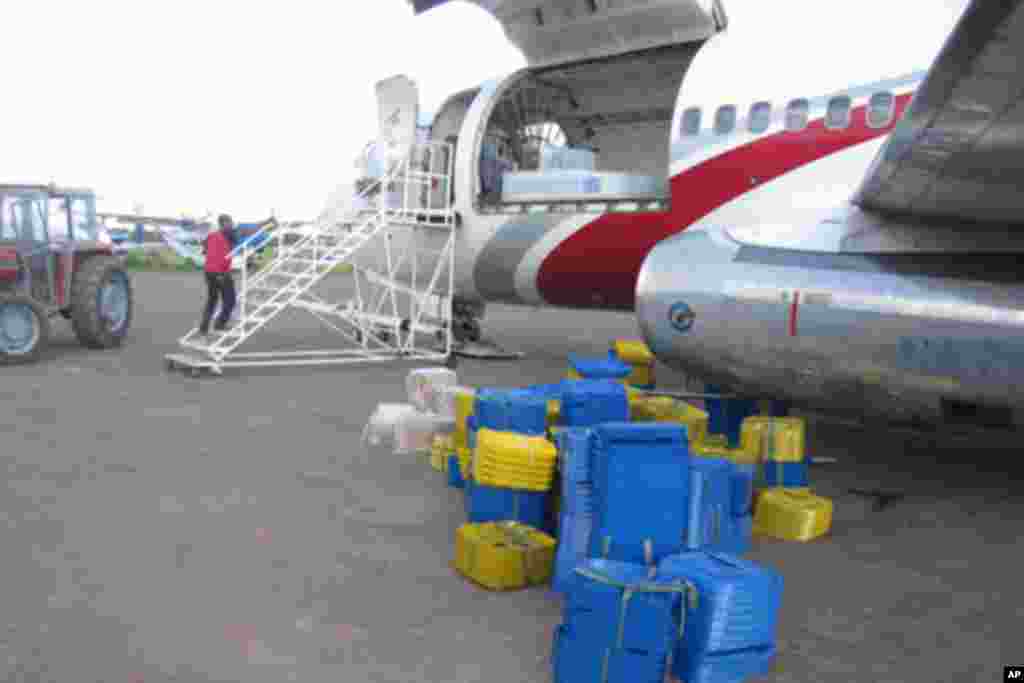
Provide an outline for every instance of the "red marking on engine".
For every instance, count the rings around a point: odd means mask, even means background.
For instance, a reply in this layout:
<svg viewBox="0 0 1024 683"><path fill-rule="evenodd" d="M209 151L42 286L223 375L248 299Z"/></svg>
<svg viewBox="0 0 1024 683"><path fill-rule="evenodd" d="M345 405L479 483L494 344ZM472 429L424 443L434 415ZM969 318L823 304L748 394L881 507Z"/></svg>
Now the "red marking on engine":
<svg viewBox="0 0 1024 683"><path fill-rule="evenodd" d="M797 334L798 308L799 302L799 291L794 291L792 301L790 307L789 332L790 336L795 337Z"/></svg>

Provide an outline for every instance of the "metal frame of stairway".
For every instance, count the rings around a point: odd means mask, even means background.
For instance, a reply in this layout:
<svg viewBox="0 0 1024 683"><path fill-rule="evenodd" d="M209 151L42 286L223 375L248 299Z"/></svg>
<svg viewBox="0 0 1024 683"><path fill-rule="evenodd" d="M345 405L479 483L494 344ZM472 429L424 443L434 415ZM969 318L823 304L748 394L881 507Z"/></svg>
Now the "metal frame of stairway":
<svg viewBox="0 0 1024 683"><path fill-rule="evenodd" d="M288 239L285 232L271 230L268 245L274 256L251 272L243 266L238 282L237 318L229 330L204 337L194 328L178 341L184 352L166 356L167 366L222 373L223 368L344 364L401 360L444 361L452 354L452 301L454 293L455 225L451 203L452 149L447 143L425 142L412 145L408 156L393 163L384 177L359 192L339 191L318 218L302 235ZM249 352L241 348L286 310L306 310L346 344L340 348L317 350L282 349ZM249 239L231 253L242 264L250 263L255 255Z"/></svg>

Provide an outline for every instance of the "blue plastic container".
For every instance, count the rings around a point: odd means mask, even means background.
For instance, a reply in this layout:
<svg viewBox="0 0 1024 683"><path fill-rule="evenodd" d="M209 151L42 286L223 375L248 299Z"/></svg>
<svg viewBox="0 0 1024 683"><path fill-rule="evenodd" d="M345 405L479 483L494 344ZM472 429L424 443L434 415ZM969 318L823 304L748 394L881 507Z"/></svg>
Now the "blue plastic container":
<svg viewBox="0 0 1024 683"><path fill-rule="evenodd" d="M477 428L485 428L497 431L513 432L530 435L544 435L546 431L547 409L547 401L539 395L523 388L503 391L489 390L482 390L477 394L474 404L474 412Z"/></svg>
<svg viewBox="0 0 1024 683"><path fill-rule="evenodd" d="M767 486L772 487L809 487L809 478L807 461L797 462L779 462L767 460L763 463L764 480Z"/></svg>
<svg viewBox="0 0 1024 683"><path fill-rule="evenodd" d="M579 512L571 514L564 512L560 513L558 536L558 541L552 583L553 590L562 593L568 593L574 584L576 567L586 560L589 540L593 525L592 515L584 512Z"/></svg>
<svg viewBox="0 0 1024 683"><path fill-rule="evenodd" d="M474 400L474 407L473 414L471 419L475 419L475 429L486 428L502 431L506 431L507 420L506 415L505 396L501 390L482 388L477 391Z"/></svg>
<svg viewBox="0 0 1024 683"><path fill-rule="evenodd" d="M690 580L696 588L697 600L686 603L685 629L676 661L692 660L703 653L722 653L775 646L778 614L782 599L783 579L778 572L735 556L721 553L694 552L672 556L661 562L658 568L659 575Z"/></svg>
<svg viewBox="0 0 1024 683"><path fill-rule="evenodd" d="M720 399L704 399L705 407L708 414L708 433L726 435L731 448L739 447L741 430L743 420L756 412L757 406L756 401L750 400ZM705 391L710 394L722 394L721 388L717 386L708 384Z"/></svg>
<svg viewBox="0 0 1024 683"><path fill-rule="evenodd" d="M679 425L651 423L610 423L596 426L591 459L595 499L595 518L588 551L589 556L643 564L683 551L688 527L689 510L690 464L685 429Z"/></svg>
<svg viewBox="0 0 1024 683"><path fill-rule="evenodd" d="M691 683L745 683L751 679L767 676L771 673L772 663L776 653L776 646L771 646L718 654L698 653L691 653L681 648L677 656L683 659L673 659L673 673L678 679Z"/></svg>
<svg viewBox="0 0 1024 683"><path fill-rule="evenodd" d="M526 388L526 390L547 400L561 400L562 394L566 386L567 382L560 382L552 384L532 385Z"/></svg>
<svg viewBox="0 0 1024 683"><path fill-rule="evenodd" d="M575 567L587 557L590 535L592 530L595 505L590 461L593 432L587 428L566 428L557 434L556 443L558 448L561 479L561 510L559 518L558 544L552 585L555 591L565 593L571 585Z"/></svg>
<svg viewBox="0 0 1024 683"><path fill-rule="evenodd" d="M740 472L732 463L723 459L697 458L692 460L690 475L689 514L686 547L691 550L740 554L750 551L752 523L747 524L744 518L751 516L752 498L752 481L746 473Z"/></svg>
<svg viewBox="0 0 1024 683"><path fill-rule="evenodd" d="M553 683L663 683L666 669L666 656L662 654L650 654L615 648L599 651L595 650L591 638L576 625L564 624L556 628L552 650Z"/></svg>
<svg viewBox="0 0 1024 683"><path fill-rule="evenodd" d="M569 359L570 366L582 379L600 379L621 380L627 378L632 372L632 367L616 358L613 351L606 358L590 359L578 357L574 354L570 354Z"/></svg>
<svg viewBox="0 0 1024 683"><path fill-rule="evenodd" d="M557 434L556 441L561 481L561 510L569 514L583 513L594 515L594 491L591 470L591 451L593 440L593 431L587 428L566 428Z"/></svg>
<svg viewBox="0 0 1024 683"><path fill-rule="evenodd" d="M448 462L447 472L448 478L448 485L452 487L461 489L465 487L465 482L461 472L458 457L455 455L448 455Z"/></svg>
<svg viewBox="0 0 1024 683"><path fill-rule="evenodd" d="M490 487L475 482L467 489L468 513L469 521L473 523L514 520L541 530L545 527L547 506L547 492L536 492Z"/></svg>
<svg viewBox="0 0 1024 683"><path fill-rule="evenodd" d="M508 431L537 436L545 435L547 428L547 400L541 395L526 389L510 390L506 396L506 418L508 426L504 431Z"/></svg>
<svg viewBox="0 0 1024 683"><path fill-rule="evenodd" d="M581 380L564 383L560 412L560 420L565 426L588 427L607 422L629 422L629 402L625 387L621 383L609 380Z"/></svg>
<svg viewBox="0 0 1024 683"><path fill-rule="evenodd" d="M464 510L468 521L470 519L471 501L471 494L475 484L472 476L464 478L463 497Z"/></svg>
<svg viewBox="0 0 1024 683"><path fill-rule="evenodd" d="M689 589L686 581L653 572L653 567L601 559L588 559L575 569L573 581L563 606L563 621L576 632L587 636L593 648L600 651L621 648L651 654L667 655L676 647L680 634L680 604Z"/></svg>
<svg viewBox="0 0 1024 683"><path fill-rule="evenodd" d="M666 655L675 647L679 634L679 604L687 589L684 581L674 577L651 575L650 568L634 564L590 558L576 567L574 580L568 592L563 612L564 622L576 628L577 632L587 634L595 649L604 650L622 648L644 653Z"/></svg>

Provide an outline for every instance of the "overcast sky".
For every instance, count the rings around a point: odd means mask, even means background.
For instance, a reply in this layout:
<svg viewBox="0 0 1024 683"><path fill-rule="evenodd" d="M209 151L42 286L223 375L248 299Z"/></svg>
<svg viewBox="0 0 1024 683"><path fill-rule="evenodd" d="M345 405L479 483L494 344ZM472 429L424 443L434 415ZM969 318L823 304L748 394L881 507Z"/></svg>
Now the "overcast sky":
<svg viewBox="0 0 1024 683"><path fill-rule="evenodd" d="M231 212L240 220L263 219L273 207L281 217L304 219L319 213L330 191L353 176L353 159L376 132L375 82L402 72L418 82L422 110L434 111L449 94L521 68L526 62L490 14L468 3L455 2L416 17L406 0L265 0L261 2L226 0L53 0L5 3L0 61L4 66L0 182L45 182L92 187L101 197L101 209L120 211L142 202L147 213Z"/></svg>

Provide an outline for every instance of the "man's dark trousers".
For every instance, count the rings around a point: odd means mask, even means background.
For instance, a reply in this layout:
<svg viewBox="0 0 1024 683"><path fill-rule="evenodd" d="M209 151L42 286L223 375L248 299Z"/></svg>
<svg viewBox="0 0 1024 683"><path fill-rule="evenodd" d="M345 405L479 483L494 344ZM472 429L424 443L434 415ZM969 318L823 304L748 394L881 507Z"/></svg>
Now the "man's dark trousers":
<svg viewBox="0 0 1024 683"><path fill-rule="evenodd" d="M215 325L215 329L224 329L229 321L236 303L236 296L233 278L230 272L226 273L217 273L205 272L208 293L206 305L202 322L199 329L200 333L205 334L209 331L209 325L219 299L222 304L221 311Z"/></svg>

